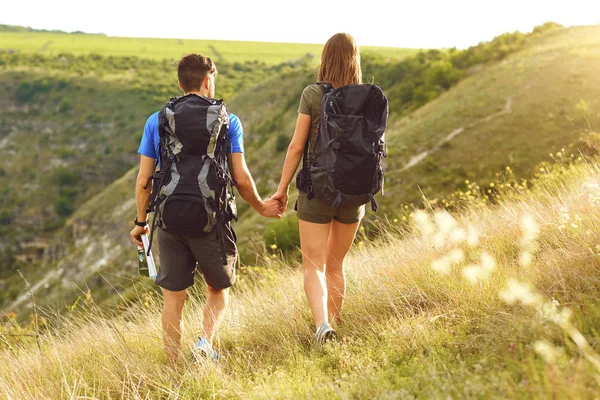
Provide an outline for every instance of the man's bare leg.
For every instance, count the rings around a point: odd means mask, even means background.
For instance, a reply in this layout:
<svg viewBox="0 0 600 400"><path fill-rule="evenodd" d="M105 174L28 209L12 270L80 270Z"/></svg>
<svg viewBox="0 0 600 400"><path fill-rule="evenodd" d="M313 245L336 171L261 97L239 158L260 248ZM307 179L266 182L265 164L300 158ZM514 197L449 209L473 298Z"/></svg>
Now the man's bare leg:
<svg viewBox="0 0 600 400"><path fill-rule="evenodd" d="M186 297L186 290L178 291L171 291L163 289L164 302L162 316L163 338L168 365L175 365L177 361L180 349L181 335L181 322L183 309Z"/></svg>
<svg viewBox="0 0 600 400"><path fill-rule="evenodd" d="M204 320L204 337L211 345L216 331L218 328L224 317L226 308L229 302L229 288L221 289L216 289L207 285L208 292L207 295L207 301L203 310Z"/></svg>

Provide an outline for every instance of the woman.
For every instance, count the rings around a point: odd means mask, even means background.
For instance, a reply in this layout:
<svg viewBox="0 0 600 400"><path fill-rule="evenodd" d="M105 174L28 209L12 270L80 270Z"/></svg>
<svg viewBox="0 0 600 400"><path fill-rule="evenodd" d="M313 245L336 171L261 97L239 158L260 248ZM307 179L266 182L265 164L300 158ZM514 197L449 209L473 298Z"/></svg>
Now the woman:
<svg viewBox="0 0 600 400"><path fill-rule="evenodd" d="M304 287L316 326L316 337L319 343L336 338L336 331L330 326L339 322L345 294L345 283L344 259L352 244L361 219L364 215L364 206L340 206L335 208L319 198L308 199L306 192L300 191L297 205L301 246L304 270ZM289 186L300 162L308 139L309 148L313 149L320 120L321 102L324 91L320 84L311 84L304 89L301 97L297 122L294 134L286 155L281 179L277 192L271 197L283 203L283 210L287 207ZM350 84L359 84L362 80L359 50L352 36L345 33L338 33L328 40L322 51L318 79L320 83L328 83L334 88Z"/></svg>

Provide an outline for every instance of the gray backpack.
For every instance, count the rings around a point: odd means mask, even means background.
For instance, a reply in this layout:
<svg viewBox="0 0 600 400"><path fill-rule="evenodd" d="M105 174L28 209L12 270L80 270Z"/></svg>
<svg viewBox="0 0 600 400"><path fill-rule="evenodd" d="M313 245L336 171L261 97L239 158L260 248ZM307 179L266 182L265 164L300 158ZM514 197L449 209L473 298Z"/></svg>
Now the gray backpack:
<svg viewBox="0 0 600 400"><path fill-rule="evenodd" d="M383 195L384 182L382 160L386 157L385 134L388 116L388 101L380 88L372 84L354 84L332 89L331 85L321 84L324 91L321 106L321 118L314 147L310 150L308 139L305 148L303 166L296 180L297 188L308 193L308 200L316 197L327 201L334 207L345 205L357 206L371 202L372 211L378 210L374 195L381 190Z"/></svg>

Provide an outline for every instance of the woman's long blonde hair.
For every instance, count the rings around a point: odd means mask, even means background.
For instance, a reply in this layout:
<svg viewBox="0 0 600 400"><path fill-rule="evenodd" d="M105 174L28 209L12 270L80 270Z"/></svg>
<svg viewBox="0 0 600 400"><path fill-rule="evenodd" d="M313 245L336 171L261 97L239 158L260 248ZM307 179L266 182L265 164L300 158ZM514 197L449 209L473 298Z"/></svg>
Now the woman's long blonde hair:
<svg viewBox="0 0 600 400"><path fill-rule="evenodd" d="M362 73L360 63L360 55L358 47L354 39L350 34L344 33L337 33L330 38L326 43L322 51L321 58L321 63L318 76L318 81L331 83L334 88L350 84L358 84L362 83Z"/></svg>

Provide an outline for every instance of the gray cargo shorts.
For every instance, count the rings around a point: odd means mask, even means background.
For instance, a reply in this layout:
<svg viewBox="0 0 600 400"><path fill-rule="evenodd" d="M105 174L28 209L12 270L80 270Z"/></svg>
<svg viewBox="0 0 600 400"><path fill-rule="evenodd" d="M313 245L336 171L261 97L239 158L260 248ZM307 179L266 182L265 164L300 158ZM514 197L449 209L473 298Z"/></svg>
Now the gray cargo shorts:
<svg viewBox="0 0 600 400"><path fill-rule="evenodd" d="M221 289L230 287L235 283L236 275L235 266L237 258L236 236L230 224L225 224L223 228L227 265L223 264L220 242L218 238L216 229L203 237L177 236L158 228L156 233L157 237L160 264L155 282L162 288L172 291L180 291L191 287L194 283L194 274L197 269L201 272L207 284L214 289Z"/></svg>

